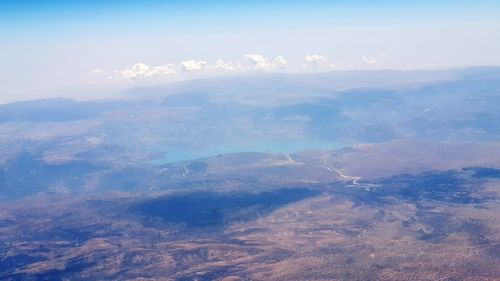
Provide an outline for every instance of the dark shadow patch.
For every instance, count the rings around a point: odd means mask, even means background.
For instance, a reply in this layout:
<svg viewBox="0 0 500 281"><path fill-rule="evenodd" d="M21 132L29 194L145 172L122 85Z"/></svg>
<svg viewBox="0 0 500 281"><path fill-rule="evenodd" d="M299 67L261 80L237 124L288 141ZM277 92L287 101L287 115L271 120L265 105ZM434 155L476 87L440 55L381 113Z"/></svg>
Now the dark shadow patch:
<svg viewBox="0 0 500 281"><path fill-rule="evenodd" d="M0 219L0 228L11 226L15 224L16 224L16 222L12 220L4 219Z"/></svg>
<svg viewBox="0 0 500 281"><path fill-rule="evenodd" d="M386 204L390 203L391 198L401 199L407 201L414 202L425 201L436 201L455 204L478 204L486 202L490 198L480 198L473 195L481 186L471 184L471 180L466 177L461 170L450 170L452 171L437 172L435 171L422 173L417 175L409 175L407 174L376 180L373 183L379 186L374 188L367 192L365 202L369 202L368 199L373 202L380 203L382 202Z"/></svg>
<svg viewBox="0 0 500 281"><path fill-rule="evenodd" d="M426 225L432 232L421 230L419 239L434 243L442 242L446 237L452 233L463 234L467 235L472 244L477 245L487 245L491 243L491 240L487 237L490 231L486 225L481 221L472 219L460 220L453 216L452 214L429 211L418 211L417 214L420 222Z"/></svg>
<svg viewBox="0 0 500 281"><path fill-rule="evenodd" d="M178 224L183 224L189 227L200 227L221 226L227 223L238 221L247 221L269 212L287 204L299 201L303 199L317 195L320 192L309 189L301 188L290 188L266 192L254 193L239 192L229 193L203 192L173 195L139 203L130 208L131 212L138 214L151 219L160 218L162 222Z"/></svg>
<svg viewBox="0 0 500 281"><path fill-rule="evenodd" d="M10 274L16 270L26 266L27 265L46 260L46 258L38 256L33 256L24 254L21 254L12 256L4 257L0 257L0 279L2 279L6 274Z"/></svg>
<svg viewBox="0 0 500 281"><path fill-rule="evenodd" d="M37 274L35 275L36 279L34 280L45 280L49 281L58 280L67 280L67 276L71 276L71 275L79 273L85 269L93 267L97 265L97 262L91 261L93 262L88 262L83 258L77 257L79 258L72 259L66 263L64 270L52 270L45 273Z"/></svg>

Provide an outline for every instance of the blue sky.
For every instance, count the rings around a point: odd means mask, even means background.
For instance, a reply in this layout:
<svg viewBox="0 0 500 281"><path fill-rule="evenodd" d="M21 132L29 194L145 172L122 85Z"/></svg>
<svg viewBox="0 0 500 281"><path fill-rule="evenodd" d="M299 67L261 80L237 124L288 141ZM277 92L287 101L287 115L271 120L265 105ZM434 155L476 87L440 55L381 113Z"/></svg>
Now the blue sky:
<svg viewBox="0 0 500 281"><path fill-rule="evenodd" d="M319 21L324 20L329 21L352 22L364 19L377 20L384 22L418 22L423 20L442 21L450 20L455 21L496 19L500 8L499 2L490 0L468 1L459 0L411 1L378 0L330 1L313 0L303 1L284 0L224 1L197 0L173 1L144 0L140 1L120 0L92 0L84 1L40 0L36 1L16 0L2 0L0 4L0 13L3 23L10 27L27 28L37 25L58 25L57 29L63 30L72 25L76 26L84 24L99 24L111 26L118 24L130 25L130 20L140 20L145 25L162 23L181 24L199 24L204 23L208 20L215 20L213 25L224 24L216 19L224 19L231 20L233 24L255 24L257 20L262 20L267 23L292 23L296 20Z"/></svg>
<svg viewBox="0 0 500 281"><path fill-rule="evenodd" d="M161 83L205 76L227 75L233 72L280 71L293 72L356 69L425 69L500 64L500 1L477 1L396 1L392 0L368 1L322 1L318 0L300 1L261 0L247 1L159 1L153 0L131 1L127 0L47 1L1 0L0 5L0 58L4 65L0 72L3 87L0 101L45 96L78 85L102 85L123 87L145 83Z"/></svg>

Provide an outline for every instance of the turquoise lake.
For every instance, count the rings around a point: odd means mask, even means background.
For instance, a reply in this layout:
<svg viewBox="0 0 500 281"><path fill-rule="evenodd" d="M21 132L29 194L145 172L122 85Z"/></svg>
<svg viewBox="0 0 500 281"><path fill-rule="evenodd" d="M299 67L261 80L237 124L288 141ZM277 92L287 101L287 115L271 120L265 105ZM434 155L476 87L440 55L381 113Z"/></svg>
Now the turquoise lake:
<svg viewBox="0 0 500 281"><path fill-rule="evenodd" d="M230 153L247 152L276 153L292 153L307 150L319 149L322 150L336 150L351 146L351 145L343 143L331 142L320 140L303 140L305 141L281 142L267 142L246 144L211 146L203 149L187 149L176 147L166 147L164 151L165 157L154 161L155 164L163 164L179 162L204 158L213 157L218 155Z"/></svg>

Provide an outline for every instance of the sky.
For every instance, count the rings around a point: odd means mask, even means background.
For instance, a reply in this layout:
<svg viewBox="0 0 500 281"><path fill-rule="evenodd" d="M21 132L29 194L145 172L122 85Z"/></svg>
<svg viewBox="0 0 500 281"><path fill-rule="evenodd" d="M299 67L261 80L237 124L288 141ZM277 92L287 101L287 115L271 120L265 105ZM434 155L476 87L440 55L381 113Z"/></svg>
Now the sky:
<svg viewBox="0 0 500 281"><path fill-rule="evenodd" d="M372 0L331 1L311 0L198 1L120 0L1 0L0 5L0 61L3 65L0 69L0 102L55 96L75 97L82 92L96 96L105 95L128 87L198 78L253 73L294 72L311 72L362 69L437 69L485 65L500 65L500 1L486 0L467 1L429 0L414 1Z"/></svg>

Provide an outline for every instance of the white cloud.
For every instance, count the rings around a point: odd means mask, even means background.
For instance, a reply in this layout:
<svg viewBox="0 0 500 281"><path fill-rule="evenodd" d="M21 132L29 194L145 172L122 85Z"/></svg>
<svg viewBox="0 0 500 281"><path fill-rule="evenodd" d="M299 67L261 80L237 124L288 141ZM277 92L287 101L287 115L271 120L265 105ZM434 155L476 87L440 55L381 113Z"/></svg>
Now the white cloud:
<svg viewBox="0 0 500 281"><path fill-rule="evenodd" d="M272 60L259 54L249 54L245 56L252 64L253 68L257 70L267 71L278 70L286 69L288 62L281 56L276 57L274 60Z"/></svg>
<svg viewBox="0 0 500 281"><path fill-rule="evenodd" d="M180 63L180 67L182 71L197 71L205 69L207 66L207 62L205 61L187 60L189 61L184 61Z"/></svg>
<svg viewBox="0 0 500 281"><path fill-rule="evenodd" d="M150 67L150 66L141 63L137 63L132 66L133 67L127 68L125 69L120 72L121 76L126 79L135 79L138 77L145 76Z"/></svg>
<svg viewBox="0 0 500 281"><path fill-rule="evenodd" d="M168 75L176 73L175 65L171 64L155 66L151 66L141 63L136 63L131 67L123 70L119 72L122 78L129 79L135 79L143 77L151 77Z"/></svg>
<svg viewBox="0 0 500 281"><path fill-rule="evenodd" d="M367 57L363 56L362 59L364 61L366 65L370 66L374 66L378 61L378 59L373 57Z"/></svg>
<svg viewBox="0 0 500 281"><path fill-rule="evenodd" d="M304 63L301 67L308 68L324 68L322 69L328 68L332 68L335 66L334 65L329 63L327 58L323 56L317 55L306 55L304 59Z"/></svg>
<svg viewBox="0 0 500 281"><path fill-rule="evenodd" d="M283 56L278 56L274 58L264 56L256 53L244 55L245 61L232 61L219 58L215 62L210 64L204 60L190 60L182 61L177 64L171 64L152 66L142 63L137 63L128 68L121 70L115 70L108 72L97 68L90 71L93 75L103 75L112 80L118 81L125 80L134 80L151 77L163 77L168 76L177 79L184 79L198 75L230 73L255 71L272 72L287 70L300 72L303 71L320 71L333 69L335 66L329 62L327 57L317 54L308 54L301 58L294 59L290 64ZM372 57L363 56L362 59L367 66L374 66L388 54L381 53Z"/></svg>
<svg viewBox="0 0 500 281"><path fill-rule="evenodd" d="M288 63L282 56L279 56L274 59L274 64L273 62L274 67L280 69L284 69L286 68Z"/></svg>
<svg viewBox="0 0 500 281"><path fill-rule="evenodd" d="M233 72L242 71L243 69L243 67L238 63L234 63L230 61L226 62L222 59L219 58L213 67L214 70L225 72Z"/></svg>

